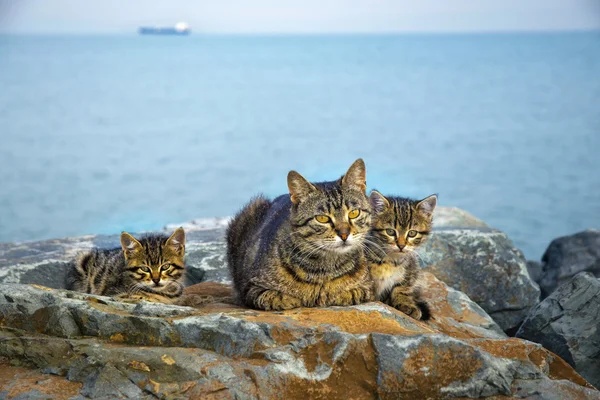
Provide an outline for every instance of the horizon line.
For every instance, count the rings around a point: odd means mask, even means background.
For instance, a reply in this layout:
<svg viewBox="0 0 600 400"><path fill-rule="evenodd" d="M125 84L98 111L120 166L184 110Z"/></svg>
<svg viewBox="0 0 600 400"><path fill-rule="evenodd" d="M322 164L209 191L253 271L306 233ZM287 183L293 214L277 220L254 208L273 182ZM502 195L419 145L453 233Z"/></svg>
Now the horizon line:
<svg viewBox="0 0 600 400"><path fill-rule="evenodd" d="M479 30L403 30L377 31L289 31L199 31L192 28L189 36L384 36L407 35L459 35L482 34L541 34L564 33L600 33L600 28L537 29L521 29L509 30L501 29ZM139 27L133 30L87 31L4 31L0 30L0 35L5 36L131 36L137 36Z"/></svg>

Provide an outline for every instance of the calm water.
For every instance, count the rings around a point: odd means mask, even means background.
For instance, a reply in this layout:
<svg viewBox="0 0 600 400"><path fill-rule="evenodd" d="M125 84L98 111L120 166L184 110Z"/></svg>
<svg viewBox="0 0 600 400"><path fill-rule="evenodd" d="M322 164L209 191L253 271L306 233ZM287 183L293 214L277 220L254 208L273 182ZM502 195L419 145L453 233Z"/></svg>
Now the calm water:
<svg viewBox="0 0 600 400"><path fill-rule="evenodd" d="M368 167L368 185L384 192L423 197L437 191L441 204L461 207L508 233L529 258L539 258L552 238L591 227L600 228L600 33L531 35L321 37L37 37L0 36L0 241L28 240L94 233L144 230L199 217L231 215L257 191L273 195L286 192L286 172L294 168L312 180L332 179L342 174L355 158L364 157Z"/></svg>

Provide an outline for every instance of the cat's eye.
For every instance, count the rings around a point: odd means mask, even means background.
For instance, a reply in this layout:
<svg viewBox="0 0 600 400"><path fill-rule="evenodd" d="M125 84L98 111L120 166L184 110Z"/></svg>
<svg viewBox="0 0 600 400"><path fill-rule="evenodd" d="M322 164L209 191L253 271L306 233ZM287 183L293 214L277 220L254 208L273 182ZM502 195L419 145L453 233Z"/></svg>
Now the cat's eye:
<svg viewBox="0 0 600 400"><path fill-rule="evenodd" d="M394 229L386 229L386 233L390 236L395 236L396 232Z"/></svg>
<svg viewBox="0 0 600 400"><path fill-rule="evenodd" d="M143 267L139 267L140 270L144 272L148 273L150 272L150 268L149 268L145 266Z"/></svg>
<svg viewBox="0 0 600 400"><path fill-rule="evenodd" d="M330 218L328 216L324 215L318 215L314 218L319 222L322 223L326 223L330 221Z"/></svg>
<svg viewBox="0 0 600 400"><path fill-rule="evenodd" d="M408 233L408 237L413 237L417 236L417 231L413 230L409 230Z"/></svg>
<svg viewBox="0 0 600 400"><path fill-rule="evenodd" d="M164 264L166 265L162 265L160 268L161 271L168 271L166 270L170 269L171 265L169 264Z"/></svg>
<svg viewBox="0 0 600 400"><path fill-rule="evenodd" d="M360 213L360 210L356 209L352 210L348 213L349 220L350 219L354 219L358 217Z"/></svg>

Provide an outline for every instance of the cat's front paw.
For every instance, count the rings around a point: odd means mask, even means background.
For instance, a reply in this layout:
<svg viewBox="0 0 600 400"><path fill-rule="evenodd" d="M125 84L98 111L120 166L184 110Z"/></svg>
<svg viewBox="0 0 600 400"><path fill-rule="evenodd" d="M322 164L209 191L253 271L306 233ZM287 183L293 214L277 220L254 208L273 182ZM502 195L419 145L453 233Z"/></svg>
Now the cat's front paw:
<svg viewBox="0 0 600 400"><path fill-rule="evenodd" d="M254 303L255 303L256 308L262 309L268 311L279 311L291 309L301 307L302 303L300 299L275 290L267 290L258 296Z"/></svg>
<svg viewBox="0 0 600 400"><path fill-rule="evenodd" d="M372 300L373 298L371 290L368 288L357 287L340 293L336 295L331 297L328 302L328 305L337 306L343 306L356 305L368 302Z"/></svg>
<svg viewBox="0 0 600 400"><path fill-rule="evenodd" d="M407 315L413 318L418 320L422 319L423 314L419 306L411 297L404 294L397 294L391 296L390 305Z"/></svg>
<svg viewBox="0 0 600 400"><path fill-rule="evenodd" d="M157 295L159 294L141 292L136 294L122 294L114 297L117 301L128 303L137 303L141 301L155 302L159 303L170 304L174 303L174 299L165 296Z"/></svg>

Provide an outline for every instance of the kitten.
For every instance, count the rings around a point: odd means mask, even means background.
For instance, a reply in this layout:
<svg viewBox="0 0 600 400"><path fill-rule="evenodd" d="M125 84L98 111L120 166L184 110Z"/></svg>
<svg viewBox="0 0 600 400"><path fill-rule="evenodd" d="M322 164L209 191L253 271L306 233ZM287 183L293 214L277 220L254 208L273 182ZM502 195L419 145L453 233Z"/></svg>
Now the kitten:
<svg viewBox="0 0 600 400"><path fill-rule="evenodd" d="M376 191L371 191L370 200L374 213L365 253L368 261L373 282L373 288L375 299L386 303L416 319L429 319L430 315L428 306L421 298L420 274L419 261L415 250L424 243L431 230L433 212L437 202L437 195L432 195L420 201L399 197L386 197Z"/></svg>
<svg viewBox="0 0 600 400"><path fill-rule="evenodd" d="M126 232L122 232L120 239L122 247L108 250L95 249L80 256L73 264L67 275L67 289L98 295L128 297L139 296L143 299L166 302L181 295L183 290L185 239L185 231L179 227L170 237L158 234L150 235L143 237L138 240Z"/></svg>
<svg viewBox="0 0 600 400"><path fill-rule="evenodd" d="M366 169L363 161L359 159L354 162L345 175L336 181L319 183L310 183L294 170L287 175L289 195L282 195L271 201L261 196L254 199L239 212L230 223L227 232L227 259L235 290L239 301L249 307L267 310L284 310L303 306L307 307L356 304L371 300L371 286L363 250L364 242L370 226L371 218L370 204L366 195Z"/></svg>

